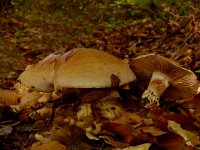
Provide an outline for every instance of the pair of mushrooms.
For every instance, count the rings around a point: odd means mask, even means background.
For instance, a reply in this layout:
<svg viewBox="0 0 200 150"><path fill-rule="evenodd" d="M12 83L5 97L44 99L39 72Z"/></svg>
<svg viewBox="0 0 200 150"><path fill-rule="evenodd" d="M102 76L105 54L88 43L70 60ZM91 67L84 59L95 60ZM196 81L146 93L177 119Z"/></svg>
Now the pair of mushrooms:
<svg viewBox="0 0 200 150"><path fill-rule="evenodd" d="M148 88L144 92L142 96L145 107L149 107L148 108L159 105L159 99L161 95L170 100L175 100L183 98L188 98L196 94L197 90L198 83L197 78L193 72L189 70L183 68L174 62L170 60L155 54L144 55L133 59L130 66L126 63L110 54L97 50L86 48L76 48L62 55L58 55L52 54L48 56L44 59L38 63L34 65L29 65L25 70L19 77L20 82L28 87L38 91L47 92L57 92L66 88L108 88L114 85L121 86L125 85L136 80L136 76L138 83Z"/></svg>

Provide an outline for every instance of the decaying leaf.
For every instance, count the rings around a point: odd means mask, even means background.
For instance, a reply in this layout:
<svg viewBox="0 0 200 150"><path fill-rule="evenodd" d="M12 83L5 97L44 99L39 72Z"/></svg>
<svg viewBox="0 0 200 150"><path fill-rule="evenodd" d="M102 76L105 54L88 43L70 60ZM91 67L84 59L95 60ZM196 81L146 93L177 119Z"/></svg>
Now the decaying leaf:
<svg viewBox="0 0 200 150"><path fill-rule="evenodd" d="M95 89L87 93L85 93L81 99L83 102L91 102L96 101L103 98L108 97L110 95L112 95L113 91L112 90L98 89L97 90ZM119 93L118 96L119 98Z"/></svg>
<svg viewBox="0 0 200 150"><path fill-rule="evenodd" d="M132 129L131 125L127 124L123 124L110 122L105 122L102 126L102 130L106 130L111 132L123 138L123 140L124 140L128 143L130 143L132 139L133 133L133 127Z"/></svg>
<svg viewBox="0 0 200 150"><path fill-rule="evenodd" d="M7 106L13 105L17 105L19 103L18 100L18 96L16 92L10 90L6 90L0 89L0 104Z"/></svg>
<svg viewBox="0 0 200 150"><path fill-rule="evenodd" d="M70 146L74 144L80 144L81 139L82 141L82 137L84 134L84 130L78 127L74 126L70 126L69 124L64 123L61 125L54 124L52 128L51 129L50 133L51 135L51 139L57 140L62 142L63 143L68 146Z"/></svg>
<svg viewBox="0 0 200 150"><path fill-rule="evenodd" d="M111 145L115 147L121 148L126 147L130 146L129 145L128 143L122 141L118 141L114 138L113 138L110 136L109 136L103 135L105 136L100 136L99 138L104 140L106 143Z"/></svg>
<svg viewBox="0 0 200 150"><path fill-rule="evenodd" d="M121 114L123 115L119 118L116 118L114 121L114 122L119 123L128 123L132 125L134 125L134 127L136 127L143 123L144 119L140 116L134 112L129 112L125 111Z"/></svg>
<svg viewBox="0 0 200 150"><path fill-rule="evenodd" d="M60 141L53 140L46 143L42 144L36 143L38 144L34 144L31 146L31 150L68 150L68 148L64 145L59 142Z"/></svg>
<svg viewBox="0 0 200 150"><path fill-rule="evenodd" d="M13 128L9 126L3 126L5 127L0 127L0 136L4 136L8 135L12 132Z"/></svg>
<svg viewBox="0 0 200 150"><path fill-rule="evenodd" d="M161 135L157 137L157 142L159 146L163 147L163 149L170 150L183 150L185 146L185 140L179 135L175 133L167 133L162 135Z"/></svg>
<svg viewBox="0 0 200 150"><path fill-rule="evenodd" d="M31 91L33 92L28 93L22 97L21 97L20 101L20 105L23 107L30 107L36 105L38 103L38 99L42 97L42 94L36 91Z"/></svg>
<svg viewBox="0 0 200 150"><path fill-rule="evenodd" d="M20 97L22 97L27 94L30 93L30 89L24 85L19 82L15 83L14 87L16 92L17 92Z"/></svg>
<svg viewBox="0 0 200 150"><path fill-rule="evenodd" d="M181 100L177 101L177 103L179 103L186 108L191 109L193 109L197 111L200 110L200 102L199 104L200 98L200 93L198 94L193 97L182 102Z"/></svg>
<svg viewBox="0 0 200 150"><path fill-rule="evenodd" d="M146 144L142 144L134 146L129 146L125 148L116 148L112 150L149 150L149 149L152 144L150 143L144 143Z"/></svg>
<svg viewBox="0 0 200 150"><path fill-rule="evenodd" d="M42 143L46 143L50 141L52 139L49 137L44 137L43 135L39 134L35 134L35 138L36 140L41 142Z"/></svg>
<svg viewBox="0 0 200 150"><path fill-rule="evenodd" d="M189 116L188 116L181 114L174 114L164 110L160 108L156 108L151 110L150 110L148 114L149 117L153 119L155 126L156 126L162 130L168 130L167 126L168 124L168 120L172 120L178 122L176 123L180 123L183 127L187 127L192 126L190 125L194 123L194 119Z"/></svg>
<svg viewBox="0 0 200 150"><path fill-rule="evenodd" d="M147 134L148 133L152 135L153 136L159 136L164 134L167 133L154 126L146 126L144 127L139 127L138 129L142 130L142 132Z"/></svg>
<svg viewBox="0 0 200 150"><path fill-rule="evenodd" d="M104 118L110 120L116 119L121 117L125 111L124 110L122 106L119 101L119 98L120 96L118 92L114 90L110 90L112 91L109 91L108 95L105 96L99 99L92 103L92 106L93 114L95 117L96 118Z"/></svg>
<svg viewBox="0 0 200 150"><path fill-rule="evenodd" d="M83 129L87 128L87 127L92 125L94 121L93 115L92 113L91 104L85 103L87 104L82 104L84 105L80 106L80 109L77 113L77 122L76 120L75 125Z"/></svg>
<svg viewBox="0 0 200 150"><path fill-rule="evenodd" d="M89 118L93 117L92 113L91 104L87 103L85 104L83 104L80 108L80 109L77 113L77 117L78 121L83 121L87 118L89 117Z"/></svg>
<svg viewBox="0 0 200 150"><path fill-rule="evenodd" d="M51 116L52 112L52 107L48 106L44 106L46 107L42 107L42 108L37 110L34 112L33 113L31 116L31 118L36 119L34 120L40 119L45 120L49 120Z"/></svg>
<svg viewBox="0 0 200 150"><path fill-rule="evenodd" d="M99 112L101 117L104 118L108 119L109 120L113 120L119 118L123 115L124 111L122 107L121 108L119 104L117 104L117 100L115 99L109 99L109 101L107 100L102 101L98 101L98 102L94 104L94 108L97 110L94 110Z"/></svg>
<svg viewBox="0 0 200 150"><path fill-rule="evenodd" d="M45 103L49 101L51 99L52 95L51 93L42 93L42 95L38 100L39 103ZM53 97L56 98L58 96Z"/></svg>
<svg viewBox="0 0 200 150"><path fill-rule="evenodd" d="M200 145L200 138L196 133L186 130L182 129L181 125L178 123L174 121L169 120L168 122L168 126L169 130L183 137L183 140L184 138L186 144L190 146L194 146L194 147L198 145Z"/></svg>
<svg viewBox="0 0 200 150"><path fill-rule="evenodd" d="M111 122L107 122L102 125L102 130L105 130L115 134L116 136L116 137L120 138L122 142L125 142L130 144L131 145L136 145L144 143L154 143L156 142L154 137L148 134L143 133L140 129L136 129L132 126L129 124L117 123Z"/></svg>

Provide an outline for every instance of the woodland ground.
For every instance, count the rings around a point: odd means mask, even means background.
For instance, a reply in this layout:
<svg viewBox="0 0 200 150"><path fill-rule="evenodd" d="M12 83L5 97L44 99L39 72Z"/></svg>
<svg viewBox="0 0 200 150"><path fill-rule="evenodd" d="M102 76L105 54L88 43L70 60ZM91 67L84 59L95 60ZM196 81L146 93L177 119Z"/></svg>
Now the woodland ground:
<svg viewBox="0 0 200 150"><path fill-rule="evenodd" d="M8 6L2 5L0 13L0 81L1 81L0 88L9 89L15 84L17 78L27 65L35 63L51 53L63 53L73 48L80 47L85 47L103 50L116 56L122 59L125 58L131 59L143 54L156 53L174 60L181 64L182 66L191 70L200 78L200 5L194 1L190 1L158 2L134 3L128 2L99 0L89 1L76 1L70 2L59 0L55 2L51 0L35 1L30 0L26 1L15 0ZM14 140L17 144L14 149L17 149L23 145L25 147L30 146L31 141L26 141L24 137L13 136ZM7 149L11 149L15 146L7 142L5 147L1 142L1 147ZM10 138L4 137L4 143Z"/></svg>

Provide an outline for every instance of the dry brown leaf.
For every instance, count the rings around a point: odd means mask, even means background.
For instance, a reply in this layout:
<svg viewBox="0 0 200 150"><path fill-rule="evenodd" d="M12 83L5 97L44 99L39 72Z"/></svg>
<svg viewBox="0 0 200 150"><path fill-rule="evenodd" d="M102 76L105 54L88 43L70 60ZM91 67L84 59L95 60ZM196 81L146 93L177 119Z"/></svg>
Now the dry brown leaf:
<svg viewBox="0 0 200 150"><path fill-rule="evenodd" d="M132 136L133 128L132 129L131 125L127 124L117 123L109 122L105 122L102 126L102 130L106 130L111 132L123 138L126 142L127 143L131 143L132 139L133 134Z"/></svg>
<svg viewBox="0 0 200 150"><path fill-rule="evenodd" d="M179 135L175 133L167 133L165 134L164 134L160 136L157 137L157 141L158 145L166 149L167 150L183 150L185 146L185 140Z"/></svg>
<svg viewBox="0 0 200 150"><path fill-rule="evenodd" d="M23 107L29 107L33 106L38 103L38 99L42 97L42 94L41 93L36 91L31 91L33 92L28 93L22 97L21 97L20 101L20 105Z"/></svg>
<svg viewBox="0 0 200 150"><path fill-rule="evenodd" d="M32 119L37 120L37 117L39 119L46 120L50 119L52 112L52 107L48 107L46 106L42 108L35 111L31 116L31 118L34 118Z"/></svg>
<svg viewBox="0 0 200 150"><path fill-rule="evenodd" d="M132 125L119 123L109 122L105 122L102 126L102 130L107 130L112 132L118 135L123 136L131 136L133 131L133 128L130 126Z"/></svg>
<svg viewBox="0 0 200 150"><path fill-rule="evenodd" d="M112 120L120 118L123 114L125 112L123 108L120 104L118 97L119 94L116 92L114 91L112 92L107 96L101 99L100 99L94 103L92 105L93 114L95 117L96 118L104 118L110 120ZM118 98L113 98L116 97Z"/></svg>
<svg viewBox="0 0 200 150"><path fill-rule="evenodd" d="M87 118L93 118L91 104L90 103L86 103L82 105L81 104L80 109L77 113L77 117L78 121L83 121Z"/></svg>
<svg viewBox="0 0 200 150"><path fill-rule="evenodd" d="M103 135L105 136L101 136L98 138L102 139L108 144L118 148L128 147L130 145L127 143L122 141L118 141L115 139L109 136Z"/></svg>
<svg viewBox="0 0 200 150"><path fill-rule="evenodd" d="M41 145L37 144L32 145L31 150L68 150L68 148L64 145L59 142L60 141L53 140L46 143L42 144Z"/></svg>
<svg viewBox="0 0 200 150"><path fill-rule="evenodd" d="M152 135L153 136L159 136L164 134L167 133L154 126L146 126L144 127L139 127L138 129L142 130L143 133L148 133Z"/></svg>
<svg viewBox="0 0 200 150"><path fill-rule="evenodd" d="M191 109L195 109L193 110L199 111L200 109L200 94L198 94L193 97L182 102L181 100L177 101L177 103L179 103L186 108Z"/></svg>
<svg viewBox="0 0 200 150"><path fill-rule="evenodd" d="M187 127L192 126L190 125L194 123L194 119L192 117L181 114L172 114L169 112L162 110L164 109L159 108L155 108L155 109L150 110L148 114L149 117L152 118L156 127L160 128L160 129L165 131L169 129L167 128L168 122L168 120L172 120L177 122L181 124L183 127Z"/></svg>
<svg viewBox="0 0 200 150"><path fill-rule="evenodd" d="M128 123L132 125L134 125L134 127L139 126L143 123L143 118L137 114L133 112L130 112L124 111L121 117L117 119L114 120L114 122L119 123Z"/></svg>
<svg viewBox="0 0 200 150"><path fill-rule="evenodd" d="M20 110L19 114L21 122L22 121L28 121L29 118L31 113L33 113L34 110L30 108L23 108L25 109Z"/></svg>
<svg viewBox="0 0 200 150"><path fill-rule="evenodd" d="M169 120L168 122L168 126L169 130L183 137L185 141L186 144L190 146L195 146L200 145L200 138L196 133L186 130L182 129L181 125L178 123L174 121Z"/></svg>
<svg viewBox="0 0 200 150"><path fill-rule="evenodd" d="M149 149L151 145L151 143L144 143L146 144L142 144L134 146L129 146L125 148L116 148L112 150L149 150Z"/></svg>
<svg viewBox="0 0 200 150"><path fill-rule="evenodd" d="M18 97L17 93L13 91L0 89L0 104L7 106L13 105L17 105L19 102L18 101Z"/></svg>
<svg viewBox="0 0 200 150"><path fill-rule="evenodd" d="M60 141L65 144L65 145L70 146L76 143L78 144L82 138L80 137L84 135L84 131L78 127L74 126L70 126L67 124L62 123L64 124L62 125L60 125L54 124L50 131L51 137L52 139Z"/></svg>
<svg viewBox="0 0 200 150"><path fill-rule="evenodd" d="M111 91L109 90L92 90L92 91L87 93L82 97L82 101L85 102L94 102L92 101L96 100L100 99L109 95Z"/></svg>
<svg viewBox="0 0 200 150"><path fill-rule="evenodd" d="M30 93L31 90L27 87L19 82L15 83L14 87L16 91L19 95L21 97L22 97L27 94Z"/></svg>
<svg viewBox="0 0 200 150"><path fill-rule="evenodd" d="M149 134L146 134L142 132L138 129L134 129L130 124L126 124L110 122L107 122L102 125L102 130L106 130L111 132L115 134L115 135L120 137L122 142L129 143L131 145L136 145L144 143L155 143L155 141L154 137Z"/></svg>

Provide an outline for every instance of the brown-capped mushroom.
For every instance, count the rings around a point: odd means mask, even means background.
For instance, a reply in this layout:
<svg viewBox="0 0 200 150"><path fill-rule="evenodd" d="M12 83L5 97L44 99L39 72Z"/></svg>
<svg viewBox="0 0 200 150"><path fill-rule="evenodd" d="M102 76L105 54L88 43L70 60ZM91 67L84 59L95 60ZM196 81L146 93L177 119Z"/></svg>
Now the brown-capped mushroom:
<svg viewBox="0 0 200 150"><path fill-rule="evenodd" d="M51 54L45 58L41 61L36 64L27 66L24 72L22 72L18 79L21 83L30 88L37 91L48 92L52 92L54 88L53 84L54 76L56 70L58 65L58 59L60 55Z"/></svg>
<svg viewBox="0 0 200 150"><path fill-rule="evenodd" d="M72 50L71 55L64 59L65 56L61 56L61 60L66 62L62 62L55 75L54 84L55 91L63 90L61 89L64 88L103 88L110 87L113 85L117 85L121 86L131 82L135 80L136 79L135 75L131 69L130 70L129 64L126 63L114 56L105 52L98 50L87 48L77 48Z"/></svg>
<svg viewBox="0 0 200 150"><path fill-rule="evenodd" d="M149 108L159 104L159 100L161 95L167 100L176 100L186 98L188 98L196 94L197 92L198 83L196 75L191 71L180 66L180 65L173 61L167 58L154 54L146 54L148 55L143 55L133 59L131 63L131 67L136 75L139 84L147 88L142 95L144 105Z"/></svg>

